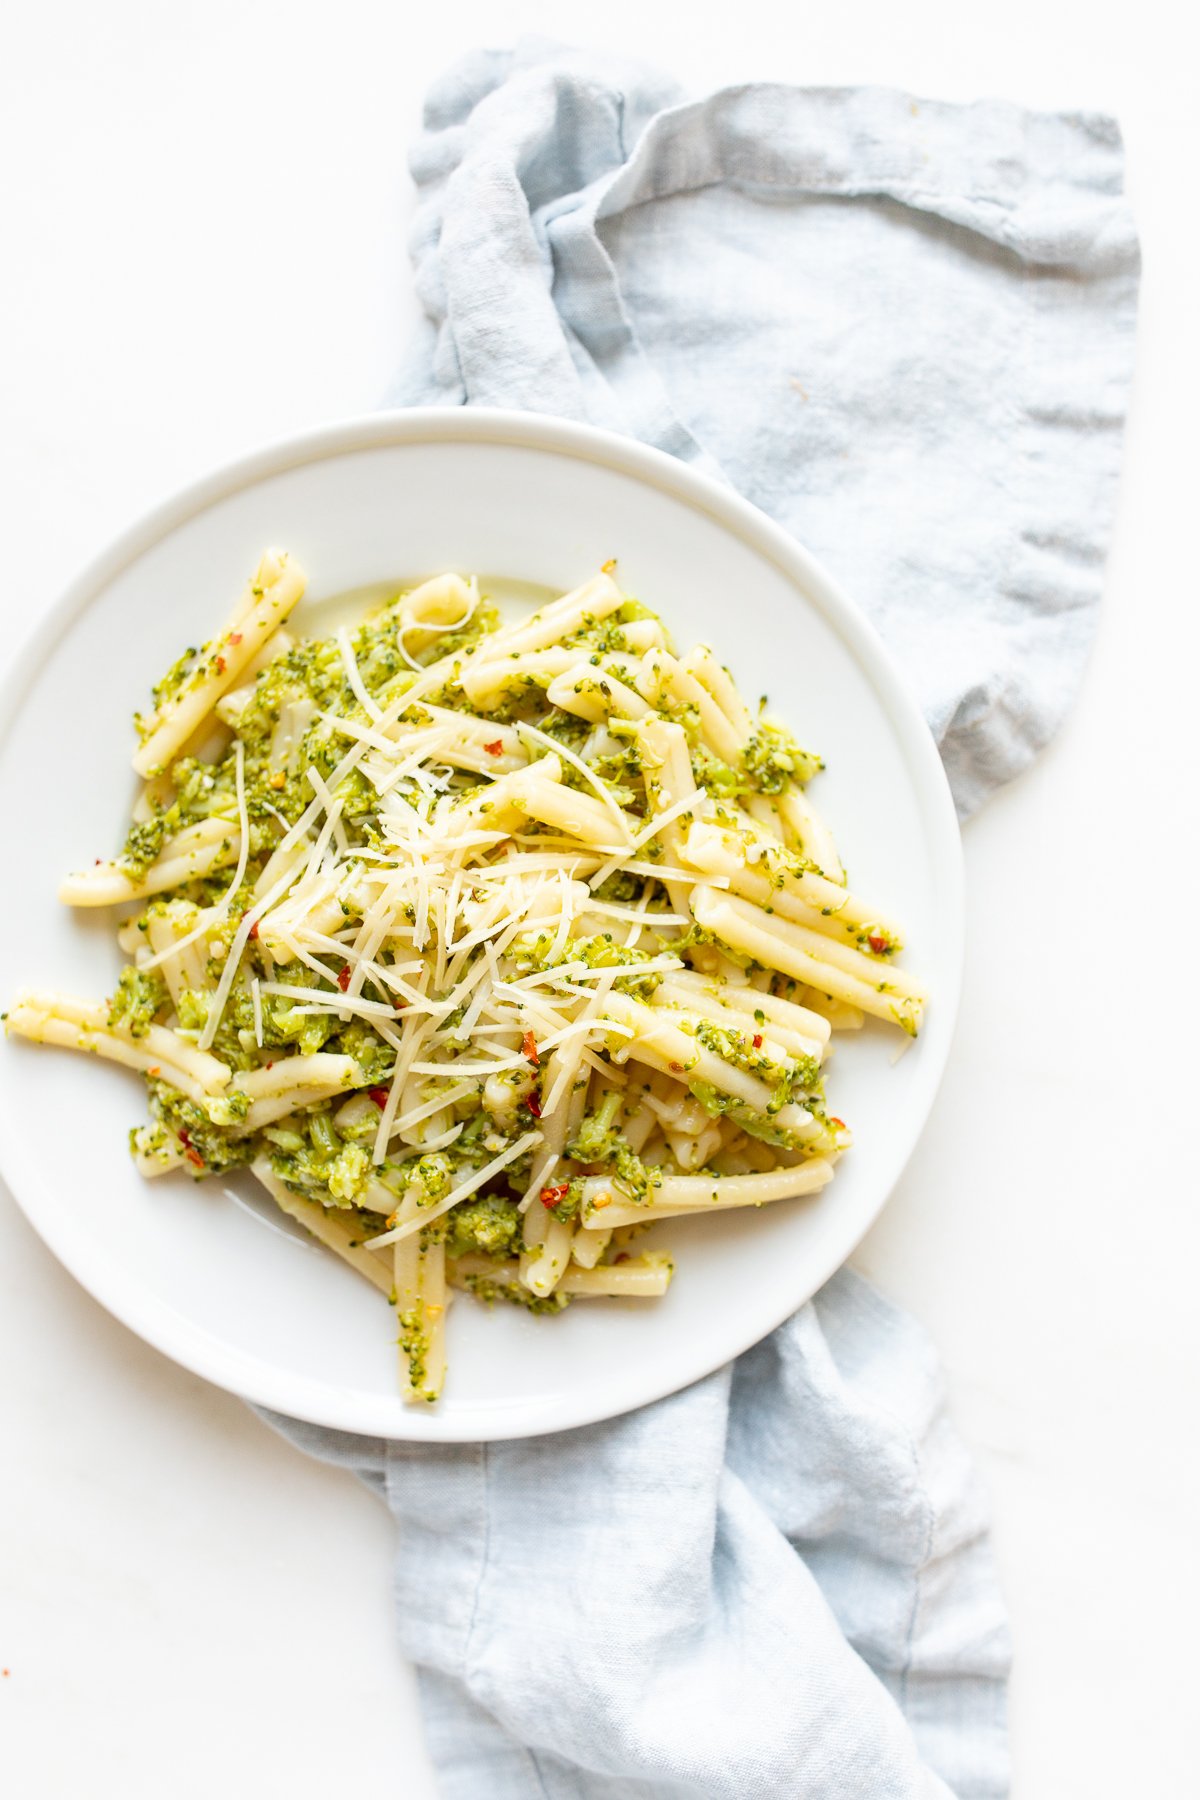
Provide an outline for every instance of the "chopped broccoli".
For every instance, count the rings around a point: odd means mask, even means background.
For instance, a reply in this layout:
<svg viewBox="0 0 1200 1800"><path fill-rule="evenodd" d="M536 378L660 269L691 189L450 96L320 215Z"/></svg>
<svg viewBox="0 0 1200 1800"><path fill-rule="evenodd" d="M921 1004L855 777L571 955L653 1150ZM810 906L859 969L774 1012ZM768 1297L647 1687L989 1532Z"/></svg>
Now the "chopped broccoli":
<svg viewBox="0 0 1200 1800"><path fill-rule="evenodd" d="M471 1200L454 1208L448 1216L447 1254L455 1258L476 1252L500 1260L508 1256L520 1242L521 1217L515 1205L492 1196Z"/></svg>
<svg viewBox="0 0 1200 1800"><path fill-rule="evenodd" d="M633 1201L644 1202L662 1179L657 1170L646 1166L620 1135L615 1123L621 1106L621 1094L611 1090L594 1112L586 1115L574 1140L566 1146L566 1156L585 1164L606 1164L615 1167L615 1182Z"/></svg>
<svg viewBox="0 0 1200 1800"><path fill-rule="evenodd" d="M108 1025L114 1029L127 1029L134 1038L145 1036L157 1015L165 1009L169 997L165 982L157 973L142 971L131 964L123 969L110 1002Z"/></svg>
<svg viewBox="0 0 1200 1800"><path fill-rule="evenodd" d="M824 765L819 757L801 747L789 732L766 719L761 719L757 729L742 751L742 765L751 783L762 793L775 794L784 790L792 780L803 784L813 777Z"/></svg>

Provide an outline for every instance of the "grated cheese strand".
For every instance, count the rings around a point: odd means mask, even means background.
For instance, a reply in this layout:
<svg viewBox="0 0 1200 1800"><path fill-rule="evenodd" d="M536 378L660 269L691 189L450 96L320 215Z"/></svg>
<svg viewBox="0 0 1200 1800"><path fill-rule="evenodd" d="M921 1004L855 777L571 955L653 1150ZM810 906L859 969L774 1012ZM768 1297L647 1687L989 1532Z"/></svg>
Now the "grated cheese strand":
<svg viewBox="0 0 1200 1800"><path fill-rule="evenodd" d="M183 1163L202 1174L247 1160L323 1242L393 1295L407 1398L436 1399L445 1358L442 1320L456 1268L529 1305L579 1294L661 1293L666 1276L630 1285L621 1261L628 1227L691 1212L737 1210L816 1191L852 1140L848 1126L823 1110L828 1035L875 1016L915 1035L926 1000L899 960L900 931L814 867L842 871L802 787L821 764L766 714L751 715L707 649L676 657L662 622L626 597L606 569L524 620L501 626L473 580L437 575L312 643L284 635L249 644L281 553L266 559L221 638L167 672L156 713L196 726L142 790L132 844L157 843L163 805L181 825L139 883L110 864L63 889L79 905L163 895L162 910L124 923L119 942L130 962L108 1001L29 996L8 1014L17 1035L107 1056L148 1076L154 1124L138 1137L138 1166L155 1175ZM597 704L589 667L627 676L624 711ZM211 760L180 759L210 728L203 705L221 721ZM363 1213L386 1217L387 1229L362 1243ZM442 1231L418 1235L473 1196L480 1197ZM211 871L235 860L229 885Z"/></svg>
<svg viewBox="0 0 1200 1800"><path fill-rule="evenodd" d="M489 1180L530 1149L542 1141L542 1132L532 1131L525 1134L451 1191L447 1196L422 1212L419 1216L380 1235L365 1241L368 1248L377 1248L399 1241L432 1223L480 1188Z"/></svg>

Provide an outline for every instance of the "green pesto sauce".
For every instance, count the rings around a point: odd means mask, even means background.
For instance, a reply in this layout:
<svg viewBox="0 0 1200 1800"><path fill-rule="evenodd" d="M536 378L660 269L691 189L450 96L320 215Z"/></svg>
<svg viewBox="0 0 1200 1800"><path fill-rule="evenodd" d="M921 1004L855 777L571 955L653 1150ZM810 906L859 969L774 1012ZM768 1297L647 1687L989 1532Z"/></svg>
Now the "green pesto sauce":
<svg viewBox="0 0 1200 1800"><path fill-rule="evenodd" d="M129 964L122 971L110 1003L108 1022L111 1029L128 1029L134 1038L145 1036L150 1027L167 1008L170 997L165 983L155 971L142 971Z"/></svg>
<svg viewBox="0 0 1200 1800"><path fill-rule="evenodd" d="M465 1276L465 1286L477 1300L489 1306L499 1301L518 1306L534 1315L552 1315L562 1312L570 1303L571 1297L556 1291L545 1297L537 1296L521 1284L495 1280L478 1274Z"/></svg>
<svg viewBox="0 0 1200 1800"><path fill-rule="evenodd" d="M368 1022L304 1009L304 991L328 988L337 966L330 956L325 977L300 961L272 968L256 940L246 943L211 1049L235 1074L229 1090L198 1105L156 1074L147 1081L152 1124L139 1141L144 1153L187 1154L193 1175L224 1171L264 1154L287 1187L336 1213L365 1239L381 1230L381 1213L359 1205L372 1185L431 1209L460 1181L530 1126L523 1087L508 1115L483 1108L482 1081L452 1109L462 1133L444 1150L419 1154L404 1149L374 1166L375 1112L336 1124L345 1093L250 1133L245 1128L250 1106L237 1077L279 1056L328 1052L353 1058L364 1091L390 1081L395 1053ZM369 721L350 683L336 635L296 642L240 687L236 719L249 838L244 879L210 945L206 980L216 984L265 864L312 799L309 767L329 783L350 742L327 714L351 724ZM231 829L212 871L153 899L137 922L143 931L167 911L180 935L194 927L200 909L225 900L237 851L237 759L232 745L212 761L181 755L166 770L148 818L130 823L120 862L135 881L145 875L171 838L199 822L219 817ZM402 704L423 665L448 657L446 679L401 716L414 726L429 719L429 705L474 711L458 681L461 660L500 623L495 606L483 600L467 625L448 633L401 640L398 599L388 599L348 630L360 678L376 706ZM527 673L505 682L498 698L484 709L489 720L531 724L553 743L578 753L590 739L589 767L636 823L650 818L654 774L642 766L634 723L611 716L600 728L547 703L547 677ZM701 744L695 708L664 708L688 733L695 775L737 829L736 803L751 793L775 794L809 778L822 764L765 717L735 763L722 762ZM663 1172L644 1163L622 1138L621 1098L614 1092L581 1121L554 1182L567 1189L549 1210L563 1222L578 1218L585 1171L600 1172L632 1202L651 1199ZM526 1152L479 1192L424 1229L428 1242L443 1241L450 1256L482 1255L503 1263L520 1250L522 1225L515 1203L532 1179L533 1152ZM616 990L648 1000L663 977L638 971L664 948L686 951L716 940L694 927L663 930L655 948L628 949L614 930L571 941L556 960L550 933L526 933L515 945L512 959L523 972L571 961L617 971ZM629 628L656 616L634 599L606 620L586 619L570 641L600 692L629 677L610 659L644 650ZM773 1108L819 1091L819 1071L804 1058L781 1070L756 1054L744 1034L715 1027L696 1036L732 1064L771 1082ZM170 998L160 976L130 967L123 971L111 1000L110 1020L140 1038L170 1010ZM389 849L378 823L376 789L359 767L335 789L352 857ZM672 910L664 883L618 870L599 888L599 900L650 912ZM185 651L152 692L158 708L204 677L216 650L208 644ZM469 1283L478 1298L557 1313L567 1297L536 1298L519 1285L476 1277ZM769 1117L745 1116L726 1097L693 1082L696 1098L772 1142L788 1141ZM401 1320L401 1342L419 1388L425 1381L428 1345L417 1313ZM194 1041L205 1028L211 995L186 989L177 1000L178 1030ZM450 800L482 800L488 779L461 769L449 777ZM272 975L301 991L301 998L260 992L257 1009L250 982ZM362 923L349 882L340 905L344 927ZM366 981L363 998L393 1007L392 989ZM804 870L809 864L781 847L771 867ZM662 860L663 845L651 838L637 854L644 863ZM404 795L421 812L429 800L412 784ZM565 758L564 783L589 786ZM386 966L402 954L385 947L376 959ZM756 964L722 947L722 953L752 969ZM549 751L526 740L535 759Z"/></svg>

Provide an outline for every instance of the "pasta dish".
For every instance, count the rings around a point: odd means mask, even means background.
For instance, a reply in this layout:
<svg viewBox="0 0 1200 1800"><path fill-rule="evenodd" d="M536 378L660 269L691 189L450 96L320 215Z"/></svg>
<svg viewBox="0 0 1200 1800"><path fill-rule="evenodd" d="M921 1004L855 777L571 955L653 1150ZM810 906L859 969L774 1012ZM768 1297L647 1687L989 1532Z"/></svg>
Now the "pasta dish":
<svg viewBox="0 0 1200 1800"><path fill-rule="evenodd" d="M443 574L370 608L357 624L309 638L288 629L306 582L292 557L267 551L220 634L168 669L136 723L141 791L121 854L65 878L59 896L72 907L117 907L124 966L111 997L91 1001L40 988L19 994L6 1016L10 1033L107 1057L144 1076L151 1119L129 1134L140 1173L214 1175L245 1165L284 1211L390 1298L406 1399L432 1403L443 1389L447 1300L455 1289L550 1314L585 1297L653 1298L667 1291L673 1264L644 1234L651 1224L817 1194L852 1141L847 1124L826 1109L823 1074L832 1032L878 1018L916 1036L925 996L899 964L899 928L850 889L831 835L805 791L822 764L759 704L751 709L710 647L677 653L660 618L619 588L613 566L525 618L502 617L474 580Z"/></svg>

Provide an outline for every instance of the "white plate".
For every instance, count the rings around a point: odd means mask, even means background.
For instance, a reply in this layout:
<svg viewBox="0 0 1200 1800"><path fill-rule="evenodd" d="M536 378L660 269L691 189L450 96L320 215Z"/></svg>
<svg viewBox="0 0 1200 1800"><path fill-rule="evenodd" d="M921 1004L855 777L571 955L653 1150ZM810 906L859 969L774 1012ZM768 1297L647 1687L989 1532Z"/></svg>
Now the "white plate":
<svg viewBox="0 0 1200 1800"><path fill-rule="evenodd" d="M663 1302L581 1302L556 1319L458 1301L450 1321L447 1395L436 1409L406 1409L399 1401L391 1314L372 1289L231 1184L140 1180L127 1157L126 1130L145 1116L140 1082L110 1065L9 1040L0 1051L0 1166L30 1221L73 1275L120 1320L186 1367L239 1394L309 1421L398 1438L467 1440L529 1435L591 1422L653 1400L701 1377L772 1330L841 1264L879 1213L923 1127L946 1059L959 995L963 887L958 832L942 768L917 707L869 626L810 557L751 506L664 455L585 427L527 415L441 410L379 415L291 439L228 467L163 506L95 561L54 608L6 686L0 776L10 860L0 892L0 999L33 982L101 995L119 966L110 917L68 912L54 898L60 874L119 845L132 797L130 713L183 646L211 634L266 543L288 545L308 571L312 598L453 567L566 590L616 555L623 585L662 613L680 640L710 639L751 697L761 693L829 763L813 793L832 824L856 887L908 925L907 964L928 980L933 997L922 1038L895 1064L896 1032L844 1035L829 1073L830 1108L853 1124L857 1143L822 1196L671 1228L678 1274Z"/></svg>

